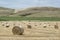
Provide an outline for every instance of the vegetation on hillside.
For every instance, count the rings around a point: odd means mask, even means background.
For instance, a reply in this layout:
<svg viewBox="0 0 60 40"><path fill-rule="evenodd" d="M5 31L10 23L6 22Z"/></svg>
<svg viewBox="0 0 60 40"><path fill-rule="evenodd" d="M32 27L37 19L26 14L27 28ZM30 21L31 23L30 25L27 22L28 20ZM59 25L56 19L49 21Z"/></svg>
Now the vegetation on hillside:
<svg viewBox="0 0 60 40"><path fill-rule="evenodd" d="M12 14L13 14L15 9L8 8L2 7L0 7L0 16L8 16Z"/></svg>
<svg viewBox="0 0 60 40"><path fill-rule="evenodd" d="M60 8L48 7L39 7L29 8L22 10L18 11L15 13L14 14L15 10L16 9L6 8L0 7L0 21L8 21L12 20L10 21L19 20L35 20L48 21L60 21Z"/></svg>
<svg viewBox="0 0 60 40"><path fill-rule="evenodd" d="M20 10L15 13L15 9L8 8L0 7L0 16L19 16L30 17L60 17L60 8L48 7L35 7L29 8L22 10ZM36 16L36 15L37 15L38 16Z"/></svg>
<svg viewBox="0 0 60 40"><path fill-rule="evenodd" d="M19 11L17 12L18 14L16 15L21 16L34 17L60 17L60 8L48 7L31 7L33 8L28 8L24 10Z"/></svg>

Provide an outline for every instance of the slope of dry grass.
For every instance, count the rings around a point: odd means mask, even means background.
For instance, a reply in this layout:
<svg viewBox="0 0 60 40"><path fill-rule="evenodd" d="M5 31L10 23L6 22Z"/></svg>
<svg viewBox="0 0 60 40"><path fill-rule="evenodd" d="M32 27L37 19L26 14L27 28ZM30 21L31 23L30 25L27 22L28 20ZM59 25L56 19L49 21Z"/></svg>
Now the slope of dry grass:
<svg viewBox="0 0 60 40"><path fill-rule="evenodd" d="M28 17L60 17L60 8L50 7L35 7L27 8L23 10L19 10L21 11L18 10L17 12L15 12L16 10L14 9L2 7L0 7L0 16L22 16L26 17L24 16ZM37 15L38 16L36 16L36 15Z"/></svg>
<svg viewBox="0 0 60 40"><path fill-rule="evenodd" d="M22 10L17 12L18 14L16 15L21 16L33 17L60 17L59 14L60 16L60 8L48 7L31 7L33 8L28 8L24 10ZM37 15L38 16L36 16L36 15Z"/></svg>

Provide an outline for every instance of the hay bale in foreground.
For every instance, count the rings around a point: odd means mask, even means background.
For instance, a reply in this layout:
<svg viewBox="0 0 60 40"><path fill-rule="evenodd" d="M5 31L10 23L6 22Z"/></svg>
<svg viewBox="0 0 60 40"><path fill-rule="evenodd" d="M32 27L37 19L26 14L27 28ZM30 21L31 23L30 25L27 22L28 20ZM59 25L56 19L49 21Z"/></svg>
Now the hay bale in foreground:
<svg viewBox="0 0 60 40"><path fill-rule="evenodd" d="M24 29L18 26L14 26L16 27L13 27L12 32L14 35L22 35L24 33Z"/></svg>

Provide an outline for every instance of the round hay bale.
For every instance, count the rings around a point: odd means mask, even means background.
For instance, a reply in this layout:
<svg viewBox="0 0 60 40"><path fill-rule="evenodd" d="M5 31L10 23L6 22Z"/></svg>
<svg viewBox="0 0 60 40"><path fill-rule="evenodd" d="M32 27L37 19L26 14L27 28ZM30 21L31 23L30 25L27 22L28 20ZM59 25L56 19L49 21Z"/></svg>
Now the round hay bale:
<svg viewBox="0 0 60 40"><path fill-rule="evenodd" d="M36 24L35 26L37 26Z"/></svg>
<svg viewBox="0 0 60 40"><path fill-rule="evenodd" d="M58 29L58 25L54 25L54 28L57 29Z"/></svg>
<svg viewBox="0 0 60 40"><path fill-rule="evenodd" d="M11 26L8 24L6 24L7 29L9 27Z"/></svg>
<svg viewBox="0 0 60 40"><path fill-rule="evenodd" d="M41 26L41 23L40 24Z"/></svg>
<svg viewBox="0 0 60 40"><path fill-rule="evenodd" d="M4 24L1 25L4 26Z"/></svg>
<svg viewBox="0 0 60 40"><path fill-rule="evenodd" d="M27 28L31 29L33 27L31 25L27 25Z"/></svg>
<svg viewBox="0 0 60 40"><path fill-rule="evenodd" d="M43 27L46 28L48 26L45 24L43 24Z"/></svg>
<svg viewBox="0 0 60 40"><path fill-rule="evenodd" d="M57 22L54 26L55 30L56 29L60 28L58 26L58 24Z"/></svg>
<svg viewBox="0 0 60 40"><path fill-rule="evenodd" d="M49 26L51 26L50 24Z"/></svg>
<svg viewBox="0 0 60 40"><path fill-rule="evenodd" d="M14 26L16 27L13 27L12 32L14 35L22 35L24 33L24 29L18 26Z"/></svg>
<svg viewBox="0 0 60 40"><path fill-rule="evenodd" d="M10 26L5 26L8 28Z"/></svg>

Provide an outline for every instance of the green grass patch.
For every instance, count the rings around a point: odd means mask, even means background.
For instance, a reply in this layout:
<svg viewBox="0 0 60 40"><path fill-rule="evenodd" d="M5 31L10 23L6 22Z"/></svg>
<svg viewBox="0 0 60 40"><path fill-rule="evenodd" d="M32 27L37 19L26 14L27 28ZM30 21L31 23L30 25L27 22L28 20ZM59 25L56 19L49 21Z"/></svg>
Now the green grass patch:
<svg viewBox="0 0 60 40"><path fill-rule="evenodd" d="M5 16L0 16L0 21L16 21L27 20L35 20L46 21L60 21L60 17L17 17L19 16L15 17Z"/></svg>

